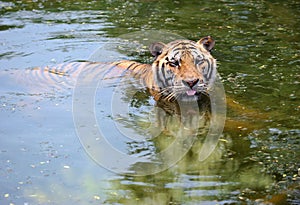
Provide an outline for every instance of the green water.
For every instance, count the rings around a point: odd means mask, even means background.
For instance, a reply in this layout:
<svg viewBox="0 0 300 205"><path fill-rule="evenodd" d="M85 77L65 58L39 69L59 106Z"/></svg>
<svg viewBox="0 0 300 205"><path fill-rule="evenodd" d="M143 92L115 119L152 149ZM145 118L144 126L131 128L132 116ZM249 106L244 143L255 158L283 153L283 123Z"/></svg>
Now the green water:
<svg viewBox="0 0 300 205"><path fill-rule="evenodd" d="M0 204L206 204L300 204L300 148L300 71L300 3L296 1L159 1L40 1L0 1L0 86ZM43 77L30 74L28 78L17 78L18 73L24 73L29 68L48 65L53 66L64 62L88 60L96 50L98 61L107 61L113 59L131 59L143 62L151 62L152 58L145 47L138 47L134 50L126 48L131 42L116 51L110 47L121 42L120 36L142 35L150 30L169 32L193 40L197 40L206 35L212 35L217 42L212 54L218 61L218 71L221 76L228 102L225 128L214 153L204 162L199 162L195 152L200 146L201 142L195 144L191 151L183 159L167 170L150 176L125 176L110 171L100 166L88 156L79 140L73 123L72 104L73 91L66 84L73 82L72 79ZM153 112L154 102L142 91L136 94L134 102L130 109L133 114L128 118L118 117L118 122L138 135L144 135L147 131L149 113ZM171 133L140 143L121 140L117 137L110 139L119 150L137 155L148 155L167 146L173 139ZM99 103L96 112L106 132L111 131L111 117L106 111L110 107L109 103ZM163 41L168 38L159 34L153 38ZM170 122L171 130L176 128L176 122Z"/></svg>

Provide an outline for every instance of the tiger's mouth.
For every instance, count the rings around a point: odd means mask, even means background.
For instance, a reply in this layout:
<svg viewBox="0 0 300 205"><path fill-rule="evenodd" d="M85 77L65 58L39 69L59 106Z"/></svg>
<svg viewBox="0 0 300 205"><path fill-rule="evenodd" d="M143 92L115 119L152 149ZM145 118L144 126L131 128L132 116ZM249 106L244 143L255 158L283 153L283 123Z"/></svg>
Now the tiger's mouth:
<svg viewBox="0 0 300 205"><path fill-rule="evenodd" d="M198 84L192 87L189 87L184 85L180 88L182 89L175 89L174 92L176 92L178 96L178 100L179 99L183 101L191 101L198 100L202 98L201 96L209 96L208 91L208 85L205 83L198 83Z"/></svg>
<svg viewBox="0 0 300 205"><path fill-rule="evenodd" d="M193 96L198 92L192 89L187 91L186 90L186 94L189 96Z"/></svg>
<svg viewBox="0 0 300 205"><path fill-rule="evenodd" d="M190 89L188 90L183 91L179 92L175 92L178 94L175 95L177 99L177 100L184 101L196 101L201 99L203 95L204 96L208 96L208 94L206 90L207 89Z"/></svg>
<svg viewBox="0 0 300 205"><path fill-rule="evenodd" d="M203 96L209 96L207 86L205 83L201 83L191 87L192 86L180 85L173 85L165 88L160 91L160 92L165 99L169 100L192 101L196 101L202 98L200 97Z"/></svg>
<svg viewBox="0 0 300 205"><path fill-rule="evenodd" d="M181 92L182 94L184 93L188 96L193 96L197 95L202 92L205 92L207 86L206 85L203 81L203 80L198 79L194 79L189 81L183 80L182 81L181 89L178 89L179 93Z"/></svg>
<svg viewBox="0 0 300 205"><path fill-rule="evenodd" d="M197 86L191 87L184 86L182 90L180 91L178 90L180 94L181 91L181 93L186 95L187 96L193 96L203 94L207 94L207 85L204 83L198 85Z"/></svg>

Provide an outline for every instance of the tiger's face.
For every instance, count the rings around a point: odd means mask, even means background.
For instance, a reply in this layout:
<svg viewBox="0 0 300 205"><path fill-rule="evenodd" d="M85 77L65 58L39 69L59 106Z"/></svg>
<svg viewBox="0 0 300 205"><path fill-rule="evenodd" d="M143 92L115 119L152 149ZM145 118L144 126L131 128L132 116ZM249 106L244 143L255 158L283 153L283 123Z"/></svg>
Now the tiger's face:
<svg viewBox="0 0 300 205"><path fill-rule="evenodd" d="M162 97L168 100L194 101L199 99L201 95L208 95L208 92L214 82L216 75L216 61L212 56L210 52L215 44L214 40L209 36L201 39L197 42L186 40L179 40L171 42L167 44L159 43L151 44L150 49L151 53L155 56L155 60L152 65L152 68L154 76L154 80L157 87L158 91Z"/></svg>

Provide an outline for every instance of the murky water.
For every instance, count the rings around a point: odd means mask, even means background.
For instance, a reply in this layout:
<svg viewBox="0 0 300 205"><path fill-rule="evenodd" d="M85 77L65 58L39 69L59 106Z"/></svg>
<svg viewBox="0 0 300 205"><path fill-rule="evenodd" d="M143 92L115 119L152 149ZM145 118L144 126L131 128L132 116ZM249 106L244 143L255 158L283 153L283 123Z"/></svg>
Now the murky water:
<svg viewBox="0 0 300 205"><path fill-rule="evenodd" d="M174 1L0 1L0 53L0 140L0 204L7 204L269 204L300 204L300 153L299 149L300 135L300 86L300 45L300 5L298 1ZM84 140L89 138L80 139L80 131L74 122L74 87L78 74L75 65L66 73L54 72L46 73L34 67L47 66L52 67L64 62L94 60L105 62L120 59L129 59L150 63L152 59L146 47L151 40L164 41L169 39L160 32L169 32L195 41L203 36L210 35L216 39L216 46L212 53L218 60L220 73L227 98L227 116L224 130L213 153L204 161L199 161L198 150L201 150L207 133L205 117L199 119L197 135L185 156L168 169L156 174L144 176L121 175L100 166L97 160L114 159L112 153L95 153L103 158L92 157L84 145ZM181 129L177 115L165 121L164 114L147 93L134 87L120 87L110 84L96 92L94 112L103 132L110 133L109 142L122 152L146 160L135 164L116 163L116 167L131 172L153 166L155 154L166 148L180 137L184 140L190 129ZM129 104L128 113L120 111L110 114L112 89L123 96L116 106ZM166 130L158 134L152 129L155 122L165 122ZM191 126L195 119L188 115L185 126ZM143 36L150 30L158 30L157 35ZM130 133L131 138L124 138L121 132ZM135 34L143 45L136 45ZM132 41L124 40L124 36L129 36ZM188 145L192 141L178 141Z"/></svg>

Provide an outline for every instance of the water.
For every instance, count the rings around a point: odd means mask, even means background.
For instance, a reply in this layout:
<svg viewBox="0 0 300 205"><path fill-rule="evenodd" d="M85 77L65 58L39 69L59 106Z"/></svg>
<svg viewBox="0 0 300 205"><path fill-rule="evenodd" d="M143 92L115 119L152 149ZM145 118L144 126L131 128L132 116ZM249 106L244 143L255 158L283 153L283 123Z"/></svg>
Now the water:
<svg viewBox="0 0 300 205"><path fill-rule="evenodd" d="M1 44L0 63L1 86L0 91L1 120L0 127L0 204L196 204L296 204L300 204L299 185L299 149L300 131L299 114L300 110L299 89L300 76L299 37L300 5L298 1L277 1L273 2L253 1L165 1L1 1L0 40ZM73 87L76 82L75 74L69 77L61 74L49 75L32 68L39 66L55 66L61 63L94 59L105 61L121 59L131 59L149 63L152 59L145 46L131 46L132 42L124 40L124 36L137 36L146 46L152 40L144 36L150 29L159 31L157 36L150 35L156 41L167 39L160 32L165 31L194 40L210 34L217 40L213 54L218 60L220 73L227 97L227 118L223 134L213 154L203 162L199 162L197 153L205 139L198 138L187 155L170 168L158 174L147 176L129 176L117 174L99 166L96 159L90 156L80 142L74 121L73 98ZM96 95L96 117L105 133L112 132L109 141L120 150L133 156L150 157L171 144L180 131L176 119L170 119L167 131L153 139L139 139L152 132L151 123L157 121L157 113L162 116L154 101L144 91L122 94L130 98L129 114L109 115L110 102L101 101L102 97L109 96L112 88L108 86ZM132 139L125 138L113 129L116 125L126 132L131 132ZM132 166L130 171L140 168ZM107 154L108 160L114 156ZM118 167L127 167L119 163Z"/></svg>

